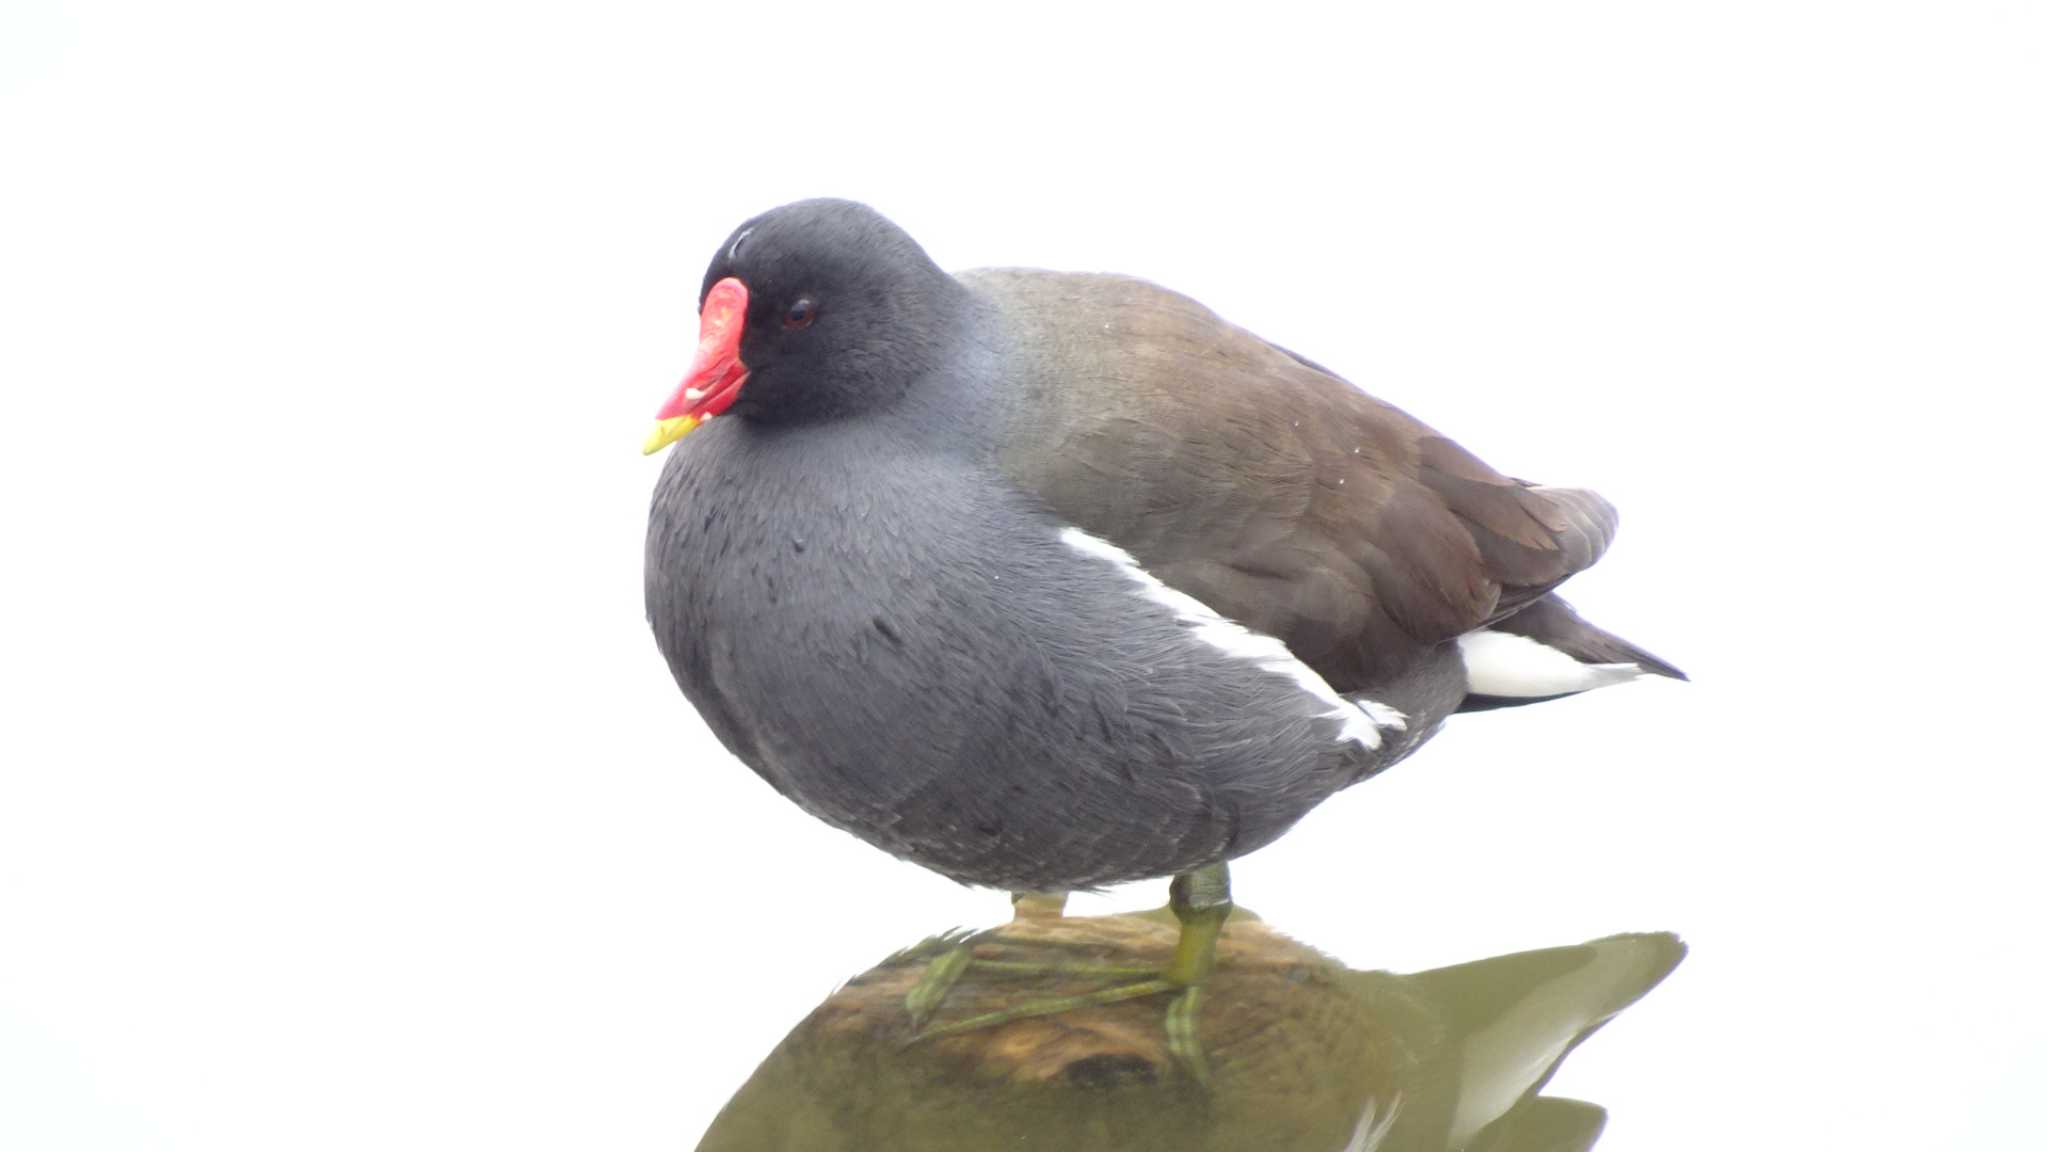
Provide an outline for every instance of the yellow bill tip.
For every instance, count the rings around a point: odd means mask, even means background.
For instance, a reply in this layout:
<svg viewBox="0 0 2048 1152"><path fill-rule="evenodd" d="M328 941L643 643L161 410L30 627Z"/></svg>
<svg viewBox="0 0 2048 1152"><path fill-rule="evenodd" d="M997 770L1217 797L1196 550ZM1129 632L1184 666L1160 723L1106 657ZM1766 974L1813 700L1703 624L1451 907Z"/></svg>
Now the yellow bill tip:
<svg viewBox="0 0 2048 1152"><path fill-rule="evenodd" d="M686 435L697 427L699 421L694 416L685 415L659 420L643 446L643 455L653 455Z"/></svg>

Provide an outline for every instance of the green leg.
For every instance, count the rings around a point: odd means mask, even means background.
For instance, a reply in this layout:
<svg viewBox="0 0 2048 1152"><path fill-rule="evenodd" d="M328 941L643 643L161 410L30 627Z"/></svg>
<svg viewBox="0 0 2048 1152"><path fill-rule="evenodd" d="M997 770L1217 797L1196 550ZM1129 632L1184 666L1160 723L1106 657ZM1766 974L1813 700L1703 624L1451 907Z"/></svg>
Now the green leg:
<svg viewBox="0 0 2048 1152"><path fill-rule="evenodd" d="M1029 891L1012 893L1013 919L1057 919L1063 915L1068 893L1064 891Z"/></svg>
<svg viewBox="0 0 2048 1152"><path fill-rule="evenodd" d="M1197 1081L1206 1084L1209 1074L1195 1021L1203 985L1214 970L1216 947L1223 927L1233 909L1227 864L1220 862L1175 877L1170 888L1170 906L1181 926L1173 957L1163 975L1166 981L1182 991L1168 1007L1166 1022L1169 1052Z"/></svg>
<svg viewBox="0 0 2048 1152"><path fill-rule="evenodd" d="M1092 966L1027 965L982 963L975 966L1033 974L1082 974L1147 978L1079 995L1035 1001L965 1019L920 1033L919 1039L987 1028L1018 1020L1170 992L1177 993L1165 1014L1169 1053L1195 1080L1206 1083L1208 1072L1196 1025L1201 986L1214 970L1217 940L1232 909L1227 864L1218 862L1175 877L1170 888L1170 907L1182 927L1171 959L1162 971ZM915 1023L919 1026L965 971L970 961L956 958L965 950L965 944L935 961L906 999Z"/></svg>
<svg viewBox="0 0 2048 1152"><path fill-rule="evenodd" d="M1214 968L1216 944L1224 924L1233 908L1227 864L1219 862L1176 876L1170 885L1170 907L1182 928L1164 978L1182 987L1194 987L1205 980Z"/></svg>

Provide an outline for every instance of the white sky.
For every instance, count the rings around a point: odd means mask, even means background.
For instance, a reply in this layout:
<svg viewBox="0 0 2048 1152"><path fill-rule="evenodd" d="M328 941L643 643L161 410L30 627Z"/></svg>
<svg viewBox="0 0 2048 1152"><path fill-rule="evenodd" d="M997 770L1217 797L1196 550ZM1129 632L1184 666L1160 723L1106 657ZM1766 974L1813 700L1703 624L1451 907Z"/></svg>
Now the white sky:
<svg viewBox="0 0 2048 1152"><path fill-rule="evenodd" d="M0 1149L687 1148L760 1055L838 980L931 931L1005 916L1002 896L963 890L812 822L715 747L672 685L641 620L640 533L658 465L636 448L684 363L703 262L744 215L807 194L869 199L952 266L1007 263L1128 271L1166 282L1402 404L1512 474L1598 487L1625 512L1619 545L1568 592L1584 611L1696 676L1466 721L1396 773L1341 796L1235 871L1240 902L1356 965L1413 968L1640 928L1682 931L1695 951L1673 979L1573 1058L1555 1087L1612 1109L1605 1149L2017 1147L2037 1140L2048 1066L2041 849L2039 391L2048 380L2048 21L2034 3L1439 4L1344 18L1263 2L1211 20L1188 8L1012 6L1012 18L753 5L86 5L10 0L0 15L0 883ZM1082 907L1157 904L1161 883Z"/></svg>

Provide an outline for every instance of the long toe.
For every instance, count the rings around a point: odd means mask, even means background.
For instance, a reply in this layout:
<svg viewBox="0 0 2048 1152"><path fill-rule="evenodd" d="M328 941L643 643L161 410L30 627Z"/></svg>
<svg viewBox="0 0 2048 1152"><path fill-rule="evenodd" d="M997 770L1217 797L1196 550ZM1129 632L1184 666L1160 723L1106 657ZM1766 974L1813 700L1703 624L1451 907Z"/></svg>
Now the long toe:
<svg viewBox="0 0 2048 1152"><path fill-rule="evenodd" d="M1102 1006L1173 991L1178 987L1164 979L1152 979L1131 984L1115 986L1077 995L1024 1002L926 1030L912 1038L912 1042L990 1028L1029 1018L1057 1015L1090 1007Z"/></svg>
<svg viewBox="0 0 2048 1152"><path fill-rule="evenodd" d="M972 962L972 942L963 942L954 946L930 962L917 982L905 996L905 1004L913 1029L920 1029L935 1013Z"/></svg>

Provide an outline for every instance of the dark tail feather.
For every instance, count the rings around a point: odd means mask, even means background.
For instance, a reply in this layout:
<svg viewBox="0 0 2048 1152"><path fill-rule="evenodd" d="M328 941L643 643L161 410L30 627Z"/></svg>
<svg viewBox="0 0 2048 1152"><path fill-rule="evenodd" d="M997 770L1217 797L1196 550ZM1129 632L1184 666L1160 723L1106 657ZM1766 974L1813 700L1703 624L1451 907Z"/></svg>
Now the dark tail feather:
<svg viewBox="0 0 2048 1152"><path fill-rule="evenodd" d="M1564 600L1556 594L1549 594L1514 614L1489 626L1494 630L1520 635L1561 651L1586 664L1635 663L1645 672L1684 681L1689 679L1683 671L1650 653L1586 621Z"/></svg>

